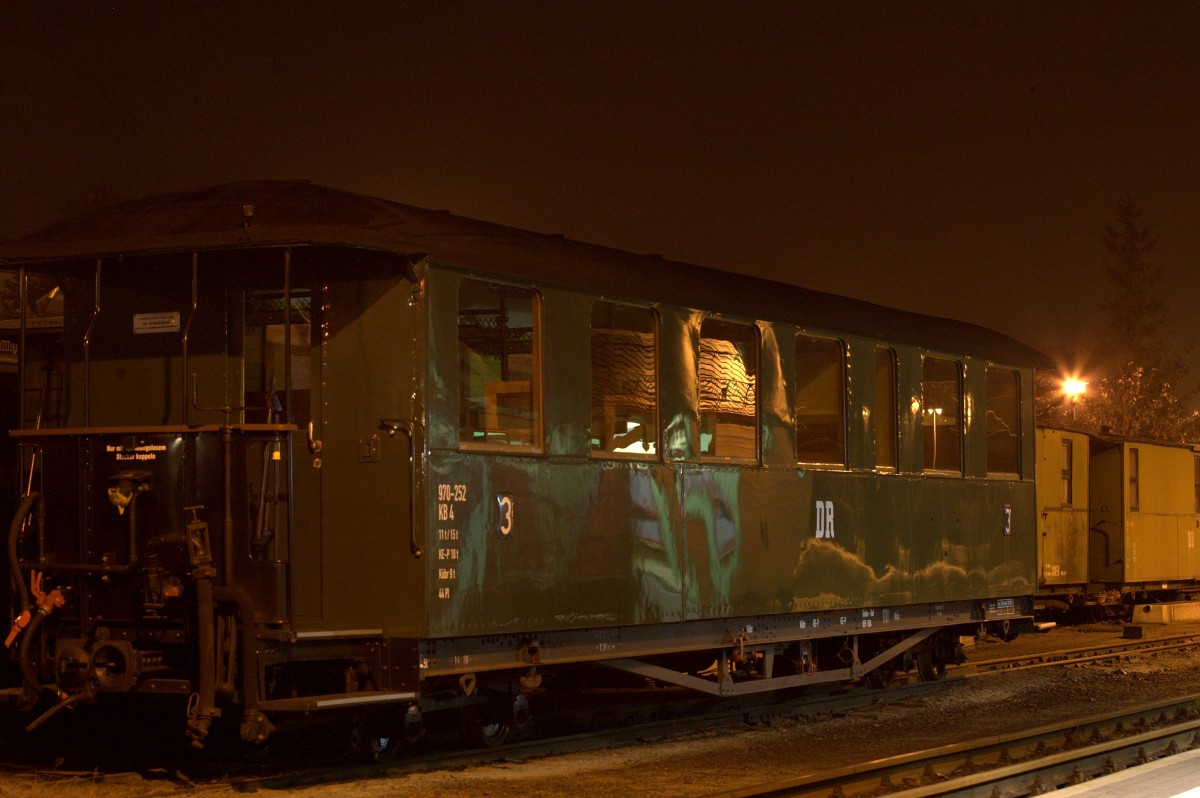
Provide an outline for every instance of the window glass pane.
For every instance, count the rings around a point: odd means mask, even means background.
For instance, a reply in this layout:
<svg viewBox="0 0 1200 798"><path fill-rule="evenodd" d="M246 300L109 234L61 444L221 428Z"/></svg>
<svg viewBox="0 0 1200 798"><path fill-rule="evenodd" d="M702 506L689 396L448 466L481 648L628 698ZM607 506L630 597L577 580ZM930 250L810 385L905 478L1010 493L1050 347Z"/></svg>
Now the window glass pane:
<svg viewBox="0 0 1200 798"><path fill-rule="evenodd" d="M961 472L961 382L958 362L927 356L923 360L922 403L922 421L924 441L924 468L928 470Z"/></svg>
<svg viewBox="0 0 1200 798"><path fill-rule="evenodd" d="M1018 474L1018 434L1019 430L1018 411L1018 376L1016 371L989 367L986 371L986 419L987 441L987 470L989 474Z"/></svg>
<svg viewBox="0 0 1200 798"><path fill-rule="evenodd" d="M657 451L656 319L652 310L597 300L593 306L591 325L591 445L594 453L608 452L634 455L653 456Z"/></svg>
<svg viewBox="0 0 1200 798"><path fill-rule="evenodd" d="M458 326L460 390L460 440L465 443L482 443L518 446L538 446L539 442L538 307L536 293L531 289L464 278L460 291Z"/></svg>
<svg viewBox="0 0 1200 798"><path fill-rule="evenodd" d="M881 468L896 468L897 412L896 356L893 350L879 346L875 351L875 380L873 409L876 465Z"/></svg>
<svg viewBox="0 0 1200 798"><path fill-rule="evenodd" d="M246 421L250 423L283 423L287 402L285 394L286 360L290 337L292 422L304 427L310 419L310 406L312 358L312 309L311 295L308 291L298 290L290 293L290 308L286 305L283 292L252 292L244 296L244 404Z"/></svg>
<svg viewBox="0 0 1200 798"><path fill-rule="evenodd" d="M1129 455L1128 471L1129 475L1129 507L1130 511L1140 511L1140 487L1139 464L1139 450L1135 448L1129 448Z"/></svg>
<svg viewBox="0 0 1200 798"><path fill-rule="evenodd" d="M795 372L796 376L796 395L797 457L800 462L845 465L845 432L843 390L843 355L840 341L799 335L796 340Z"/></svg>
<svg viewBox="0 0 1200 798"><path fill-rule="evenodd" d="M1194 455L1194 478L1195 500L1195 512L1200 515L1200 456Z"/></svg>
<svg viewBox="0 0 1200 798"><path fill-rule="evenodd" d="M757 455L757 397L758 343L757 330L754 326L706 319L701 328L699 373L700 381L700 452L704 456L737 459L755 459Z"/></svg>
<svg viewBox="0 0 1200 798"><path fill-rule="evenodd" d="M1062 456L1063 460L1061 472L1062 485L1061 494L1061 504L1068 506L1073 505L1073 441L1069 440L1062 440Z"/></svg>

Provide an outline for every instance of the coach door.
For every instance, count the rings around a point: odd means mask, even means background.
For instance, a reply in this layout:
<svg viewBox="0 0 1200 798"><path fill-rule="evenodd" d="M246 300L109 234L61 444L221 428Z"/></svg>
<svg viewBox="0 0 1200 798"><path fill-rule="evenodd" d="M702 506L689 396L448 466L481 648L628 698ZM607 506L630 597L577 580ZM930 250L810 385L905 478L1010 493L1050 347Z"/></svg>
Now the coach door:
<svg viewBox="0 0 1200 798"><path fill-rule="evenodd" d="M413 399L418 347L414 333L419 310L410 303L411 283L403 278L385 276L328 283L322 293L321 404L315 415L320 442L322 603L324 625L336 629L394 629L414 623L420 581L416 570L424 561L413 551L419 547L413 532L414 459L417 447L413 434Z"/></svg>

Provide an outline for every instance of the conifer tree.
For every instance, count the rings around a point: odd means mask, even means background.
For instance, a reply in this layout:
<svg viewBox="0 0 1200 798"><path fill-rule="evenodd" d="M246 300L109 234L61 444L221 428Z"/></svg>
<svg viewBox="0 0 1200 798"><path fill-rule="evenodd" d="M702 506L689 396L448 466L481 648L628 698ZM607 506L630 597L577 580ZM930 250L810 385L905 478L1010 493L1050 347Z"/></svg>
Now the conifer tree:
<svg viewBox="0 0 1200 798"><path fill-rule="evenodd" d="M1200 415L1188 409L1189 401L1197 393L1197 387L1183 388L1188 372L1170 314L1154 291L1163 271L1151 258L1159 239L1150 225L1142 220L1143 210L1128 194L1118 202L1115 221L1104 224L1103 241L1107 255L1105 275L1112 292L1103 304L1106 320L1100 336L1103 376L1092 385L1081 418L1091 427L1118 435L1178 441L1195 441L1200 430Z"/></svg>

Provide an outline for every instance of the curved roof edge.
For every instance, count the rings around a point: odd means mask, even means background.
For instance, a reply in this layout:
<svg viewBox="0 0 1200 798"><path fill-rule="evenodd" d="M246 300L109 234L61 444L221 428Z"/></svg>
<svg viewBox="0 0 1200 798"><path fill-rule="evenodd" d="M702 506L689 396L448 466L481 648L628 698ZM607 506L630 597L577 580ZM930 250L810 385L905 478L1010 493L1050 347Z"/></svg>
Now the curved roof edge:
<svg viewBox="0 0 1200 798"><path fill-rule="evenodd" d="M0 244L0 263L10 266L155 253L290 246L348 247L407 255L420 254L437 263L628 298L638 298L796 324L805 328L850 334L981 357L1012 365L1053 368L1046 355L1016 340L978 325L912 313L770 280L593 245L348 192L303 181L244 181L134 200L69 219L19 239Z"/></svg>

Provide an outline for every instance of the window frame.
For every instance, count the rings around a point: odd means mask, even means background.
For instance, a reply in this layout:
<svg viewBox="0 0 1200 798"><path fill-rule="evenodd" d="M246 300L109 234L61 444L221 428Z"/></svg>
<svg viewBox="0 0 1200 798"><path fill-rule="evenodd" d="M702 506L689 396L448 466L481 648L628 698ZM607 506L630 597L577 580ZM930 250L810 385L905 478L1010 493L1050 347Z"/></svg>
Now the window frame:
<svg viewBox="0 0 1200 798"><path fill-rule="evenodd" d="M661 460L661 373L660 364L662 323L659 313L651 306L613 301L602 297L593 298L588 328L589 351L589 401L588 436L591 458L603 460L627 460L656 462ZM653 428L653 450L644 453L616 451L599 447L592 442L595 436L593 427L596 407L594 403L595 381L595 352L594 321L596 309L602 304L632 310L644 311L650 319L650 325L653 386L653 409L651 413ZM640 332L635 330L625 330L631 332ZM604 329L621 329L609 327Z"/></svg>
<svg viewBox="0 0 1200 798"><path fill-rule="evenodd" d="M882 473L898 473L900 448L899 423L900 416L899 397L899 355L893 347L881 344L874 347L874 382L871 408L873 429L872 445L874 451L875 469ZM883 431L890 440L890 462L881 462L880 453L881 427L879 410L882 398L887 401L890 406L890 416L886 418L888 429ZM888 375L887 396L881 397L880 392L879 367L881 353L887 357Z"/></svg>
<svg viewBox="0 0 1200 798"><path fill-rule="evenodd" d="M698 418L697 439L697 456L700 461L711 463L754 464L761 462L762 432L761 386L762 334L756 322L736 320L713 315L704 317L700 324L696 357L697 381L696 409ZM754 362L752 387L754 392L753 423L753 452L750 456L713 454L704 452L703 438L706 413L702 406L705 400L703 367L704 363L704 339L722 340L737 344L734 339L721 338L705 334L705 325L710 323L722 327L744 328L750 332ZM714 445L718 438L714 434Z"/></svg>
<svg viewBox="0 0 1200 798"><path fill-rule="evenodd" d="M1064 507L1073 507L1074 469L1073 457L1074 453L1074 440L1064 436L1061 441L1062 466L1060 471L1061 477L1060 505Z"/></svg>
<svg viewBox="0 0 1200 798"><path fill-rule="evenodd" d="M985 449L984 453L985 471L988 478L995 479L1020 479L1022 474L1022 412L1020 375L1018 370L1001 366L988 365L985 369L984 381ZM1002 374L1011 378L1013 411L1012 420L1012 470L993 469L992 454L993 417L1000 419L999 415L989 408L989 404L993 398L991 388L994 377Z"/></svg>
<svg viewBox="0 0 1200 798"><path fill-rule="evenodd" d="M846 343L840 338L816 335L798 331L794 338L793 349L795 358L792 369L792 376L795 383L795 395L793 399L793 432L796 449L796 461L799 465L837 469L846 469L848 461L847 405L846 374ZM799 401L801 387L798 380L799 350L802 341L815 342L831 345L831 352L836 349L836 356L833 360L835 366L834 383L836 394L834 403L837 408L836 428L838 435L836 447L840 454L838 460L814 460L804 459L801 455L801 427Z"/></svg>
<svg viewBox="0 0 1200 798"><path fill-rule="evenodd" d="M921 355L921 423L922 473L933 475L954 476L963 477L965 472L964 412L964 374L963 365L960 360L931 354ZM955 374L954 383L955 389L954 424L942 426L957 437L957 458L951 467L938 467L938 459L937 432L939 428L938 418L946 417L945 408L927 406L931 400L926 389L927 384L931 382L927 368L928 361L935 361L953 366ZM925 425L924 420L927 415L932 419L932 457L927 461L924 453L925 447Z"/></svg>
<svg viewBox="0 0 1200 798"><path fill-rule="evenodd" d="M459 401L458 424L458 449L465 451L486 451L503 452L516 455L539 455L544 453L544 365L542 336L543 300L542 294L535 286L487 277L464 276L459 284L455 302L456 314L456 350L459 361L456 370L457 389ZM470 282L489 286L501 286L527 293L530 300L531 328L530 356L532 360L529 383L530 411L533 415L529 443L513 443L487 440L478 441L467 438L466 409L464 402L470 391L463 384L464 371L463 358L462 291ZM482 411L486 417L492 415L485 395ZM486 434L494 431L485 425L482 430ZM470 428L472 436L479 428ZM515 383L521 380L508 380Z"/></svg>
<svg viewBox="0 0 1200 798"><path fill-rule="evenodd" d="M1200 515L1200 453L1193 452L1194 474L1195 504L1195 513Z"/></svg>
<svg viewBox="0 0 1200 798"><path fill-rule="evenodd" d="M1140 512L1140 456L1138 447L1129 446L1127 450L1127 475L1129 512Z"/></svg>
<svg viewBox="0 0 1200 798"><path fill-rule="evenodd" d="M295 286L287 295L288 304L285 308L285 291L272 289L245 289L240 293L239 328L241 355L240 377L241 413L246 422L261 420L265 423L292 423L301 428L318 419L319 393L314 390L314 381L319 382L323 364L314 355L314 342L320 340L320 312L324 304L320 289ZM291 364L284 362L290 350ZM290 371L291 385L285 385Z"/></svg>

